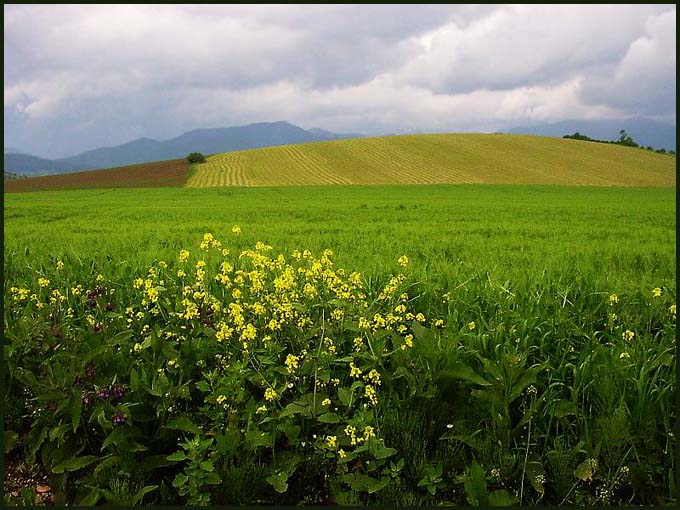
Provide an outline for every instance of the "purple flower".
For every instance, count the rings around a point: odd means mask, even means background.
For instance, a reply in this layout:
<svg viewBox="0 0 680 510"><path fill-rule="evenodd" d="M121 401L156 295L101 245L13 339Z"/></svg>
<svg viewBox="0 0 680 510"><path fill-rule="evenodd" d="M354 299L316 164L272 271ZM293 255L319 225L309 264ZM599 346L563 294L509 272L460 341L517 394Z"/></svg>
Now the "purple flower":
<svg viewBox="0 0 680 510"><path fill-rule="evenodd" d="M92 379L95 375L96 372L95 371L93 367L88 366L87 368L86 366L86 376L88 379Z"/></svg>
<svg viewBox="0 0 680 510"><path fill-rule="evenodd" d="M75 377L74 384L77 388L78 387L82 386L83 382L83 378L79 375Z"/></svg>
<svg viewBox="0 0 680 510"><path fill-rule="evenodd" d="M125 390L123 386L119 384L118 384L113 387L113 388L112 392L114 397L119 399L120 398L125 394Z"/></svg>
<svg viewBox="0 0 680 510"><path fill-rule="evenodd" d="M92 404L94 399L94 393L91 391L83 391L82 401L85 406L89 408Z"/></svg>
<svg viewBox="0 0 680 510"><path fill-rule="evenodd" d="M117 412L113 415L112 420L115 425L119 425L120 424L125 423L126 419L125 415L121 412Z"/></svg>
<svg viewBox="0 0 680 510"><path fill-rule="evenodd" d="M107 387L101 387L98 391L97 393L97 397L101 399L107 399L110 397L109 390Z"/></svg>

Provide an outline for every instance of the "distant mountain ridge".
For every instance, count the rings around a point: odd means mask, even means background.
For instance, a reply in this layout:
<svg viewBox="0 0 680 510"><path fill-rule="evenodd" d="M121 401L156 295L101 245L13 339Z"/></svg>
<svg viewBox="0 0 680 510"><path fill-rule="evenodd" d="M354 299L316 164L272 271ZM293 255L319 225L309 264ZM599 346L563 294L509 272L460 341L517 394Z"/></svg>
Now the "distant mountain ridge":
<svg viewBox="0 0 680 510"><path fill-rule="evenodd" d="M624 130L641 146L651 146L656 149L662 148L666 150L676 150L676 126L642 118L631 118L622 120L569 120L548 124L511 128L502 131L512 134L521 134L538 135L554 137L560 137L578 132L591 138L606 140L617 140L620 130Z"/></svg>
<svg viewBox="0 0 680 510"><path fill-rule="evenodd" d="M4 171L28 175L40 175L106 168L180 158L191 152L200 152L206 154L301 143L364 137L360 133L340 134L316 128L306 130L285 121L278 121L223 128L203 128L190 131L168 140L160 141L148 138L140 138L120 145L95 149L71 157L52 160L24 154L8 154L6 148L4 156Z"/></svg>

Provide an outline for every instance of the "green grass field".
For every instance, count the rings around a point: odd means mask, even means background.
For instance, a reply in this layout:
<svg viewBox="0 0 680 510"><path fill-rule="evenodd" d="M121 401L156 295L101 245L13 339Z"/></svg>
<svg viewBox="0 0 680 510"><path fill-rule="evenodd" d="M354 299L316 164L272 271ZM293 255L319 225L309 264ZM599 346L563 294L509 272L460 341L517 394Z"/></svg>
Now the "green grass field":
<svg viewBox="0 0 680 510"><path fill-rule="evenodd" d="M600 186L674 186L676 177L675 158L621 146L535 136L496 134L434 134L393 136L300 144L218 154L209 157L207 163L195 166L186 183L188 187L308 185L334 184L427 184L450 183L595 185Z"/></svg>
<svg viewBox="0 0 680 510"><path fill-rule="evenodd" d="M288 504L477 505L519 503L525 505L672 504L675 500L675 399L676 204L674 188L430 184L424 185L173 188L60 191L5 194L4 269L6 427L31 460L49 473L60 503L163 504ZM360 272L365 298L333 298L353 271ZM257 330L256 340L249 339L227 304L241 301L246 318ZM397 303L423 319L400 319L402 331L379 325L381 318L401 313ZM223 243L208 253L198 249L207 232ZM274 262L278 253L302 272L287 273ZM240 291L215 283L219 268ZM238 257L259 240L273 247ZM405 274L404 282L381 298L397 273ZM330 248L335 266L314 263ZM264 291L256 290L257 271L266 272ZM248 308L260 302L268 307L264 318ZM244 271L240 282L221 259ZM313 254L296 262L293 251L307 249ZM365 314L374 326L364 332L358 324ZM197 261L208 260L204 285ZM284 330L270 329L272 316L284 324ZM351 425L367 438L356 445ZM312 282L320 294L307 293L304 281ZM187 263L177 259L181 249L189 250ZM257 253L269 254L264 271ZM196 303L197 317L183 316ZM355 362L364 378L350 374ZM229 338L227 323L239 332ZM374 402L367 388L379 391ZM406 254L406 268L397 261Z"/></svg>
<svg viewBox="0 0 680 510"><path fill-rule="evenodd" d="M436 186L299 187L271 188L91 190L5 195L5 265L13 271L51 266L58 257L109 264L114 272L122 265L121 273L157 260L173 258L181 247L190 246L206 231L225 237L234 223L242 226L244 244L261 240L284 252L303 247L317 252L331 247L342 265L373 273L390 272L400 254L406 254L413 260L418 279L430 283L458 285L457 274L487 272L499 280L577 280L600 286L601 291L673 284L675 277L675 190L665 189L580 188L553 186Z"/></svg>

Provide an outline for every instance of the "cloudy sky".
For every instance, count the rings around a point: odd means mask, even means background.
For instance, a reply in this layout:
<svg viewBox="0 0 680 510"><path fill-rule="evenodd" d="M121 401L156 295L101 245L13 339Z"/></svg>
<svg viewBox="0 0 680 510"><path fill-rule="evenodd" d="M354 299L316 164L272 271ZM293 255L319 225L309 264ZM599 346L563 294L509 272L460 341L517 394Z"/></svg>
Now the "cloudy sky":
<svg viewBox="0 0 680 510"><path fill-rule="evenodd" d="M514 126L581 118L619 118L643 116L676 124L676 10L674 5L640 6L512 6L434 5L358 6L354 5L148 6L4 5L4 145L48 157L65 156L100 146L115 145L140 137L166 139L197 127L223 127L263 121L287 120L305 128L318 127L340 132L387 133L455 131L493 131Z"/></svg>

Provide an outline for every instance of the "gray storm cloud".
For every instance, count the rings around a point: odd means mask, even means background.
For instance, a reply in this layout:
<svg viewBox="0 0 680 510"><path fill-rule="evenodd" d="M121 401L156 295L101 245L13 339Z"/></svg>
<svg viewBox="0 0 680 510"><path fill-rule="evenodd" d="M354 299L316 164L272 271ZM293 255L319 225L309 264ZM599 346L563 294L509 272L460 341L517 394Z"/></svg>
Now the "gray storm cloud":
<svg viewBox="0 0 680 510"><path fill-rule="evenodd" d="M532 122L549 122L570 118L617 118L644 115L675 122L675 5L559 6L330 5L326 6L203 6L153 5L95 6L5 5L4 10L4 96L5 144L50 157L62 156L104 145L114 145L142 136L166 138L197 127L213 127L283 119L308 127L375 134L408 131L489 131Z"/></svg>

